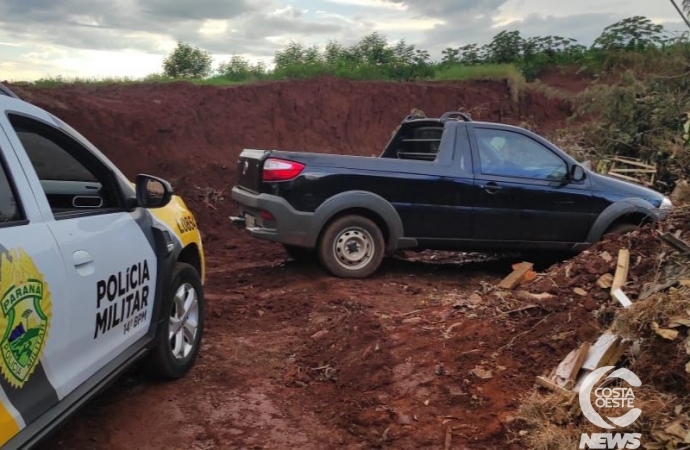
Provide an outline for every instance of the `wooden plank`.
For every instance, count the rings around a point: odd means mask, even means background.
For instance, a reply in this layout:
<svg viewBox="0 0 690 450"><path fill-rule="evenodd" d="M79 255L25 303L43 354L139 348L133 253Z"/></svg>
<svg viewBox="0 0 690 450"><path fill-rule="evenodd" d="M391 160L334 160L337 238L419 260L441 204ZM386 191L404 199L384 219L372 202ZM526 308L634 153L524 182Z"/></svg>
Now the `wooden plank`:
<svg viewBox="0 0 690 450"><path fill-rule="evenodd" d="M555 376L550 377L554 380L554 383L566 389L572 389L575 383L578 374L584 362L590 347L590 343L584 342L579 348L572 351L557 367Z"/></svg>
<svg viewBox="0 0 690 450"><path fill-rule="evenodd" d="M566 388L572 368L575 364L578 356L578 349L574 349L560 362L555 371L556 372L549 377L556 385Z"/></svg>
<svg viewBox="0 0 690 450"><path fill-rule="evenodd" d="M619 302L624 308L629 308L632 304L632 303L625 293L620 289L615 289L611 294L612 298Z"/></svg>
<svg viewBox="0 0 690 450"><path fill-rule="evenodd" d="M656 169L621 169L617 168L615 169L611 169L611 172L618 173L616 174L625 173L637 173L650 174L654 174L658 173Z"/></svg>
<svg viewBox="0 0 690 450"><path fill-rule="evenodd" d="M582 369L593 371L600 367L604 366L618 351L618 347L621 341L621 338L612 333L608 332L603 334L592 344L588 350L587 355L582 365Z"/></svg>
<svg viewBox="0 0 690 450"><path fill-rule="evenodd" d="M576 394L570 391L559 386L542 376L536 376L536 382L537 384L552 391L562 395L567 398L570 402L575 398Z"/></svg>
<svg viewBox="0 0 690 450"><path fill-rule="evenodd" d="M610 292L612 293L618 289L622 288L625 284L627 280L629 269L630 255L630 251L626 249L619 250L616 272L615 273Z"/></svg>
<svg viewBox="0 0 690 450"><path fill-rule="evenodd" d="M613 350L606 355L607 359L601 361L601 366L615 365L619 360L622 356L628 349L633 342L626 340L620 340Z"/></svg>
<svg viewBox="0 0 690 450"><path fill-rule="evenodd" d="M617 156L613 158L613 161L618 162L620 162L624 164L635 166L647 169L652 169L656 170L657 167L654 165L652 165L641 162L641 160L634 159L618 156Z"/></svg>
<svg viewBox="0 0 690 450"><path fill-rule="evenodd" d="M526 262L522 262L522 263L514 265L514 271L501 281L498 286L503 289L511 290L518 286L524 279L528 273L533 267L533 263Z"/></svg>
<svg viewBox="0 0 690 450"><path fill-rule="evenodd" d="M589 352L591 345L589 342L584 342L581 346L578 351L576 359L571 369L571 373L569 374L567 383L566 384L566 388L571 389L573 388L577 379L577 376L580 371Z"/></svg>
<svg viewBox="0 0 690 450"><path fill-rule="evenodd" d="M611 288L613 281L614 277L612 274L608 273L603 275L597 280L597 284L600 288L605 289Z"/></svg>

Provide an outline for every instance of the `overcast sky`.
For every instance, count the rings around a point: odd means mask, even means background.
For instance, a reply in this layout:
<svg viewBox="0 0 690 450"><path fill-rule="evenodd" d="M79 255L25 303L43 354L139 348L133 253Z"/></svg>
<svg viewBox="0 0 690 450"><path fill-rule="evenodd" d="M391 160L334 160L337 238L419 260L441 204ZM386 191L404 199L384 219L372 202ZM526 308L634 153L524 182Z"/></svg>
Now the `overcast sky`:
<svg viewBox="0 0 690 450"><path fill-rule="evenodd" d="M585 45L590 44L606 26L626 17L641 15L663 24L670 30L682 30L679 18L668 0L579 0L575 1L541 0L0 0L0 80L31 80L45 76L84 77L127 76L138 77L161 71L163 57L181 40L212 51L217 64L233 54L240 54L254 61L261 59L270 64L275 51L293 39L308 45L326 43L331 38L347 45L376 30L393 42L403 38L408 42L429 50L435 59L443 48L475 42L482 44L503 29L519 29L524 37L551 34L575 38Z"/></svg>

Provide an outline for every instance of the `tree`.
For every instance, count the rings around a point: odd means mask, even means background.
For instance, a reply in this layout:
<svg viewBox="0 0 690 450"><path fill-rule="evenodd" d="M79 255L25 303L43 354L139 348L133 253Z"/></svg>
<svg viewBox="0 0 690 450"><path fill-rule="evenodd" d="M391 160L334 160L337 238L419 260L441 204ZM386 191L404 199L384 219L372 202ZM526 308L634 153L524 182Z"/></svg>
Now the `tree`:
<svg viewBox="0 0 690 450"><path fill-rule="evenodd" d="M443 58L442 59L442 64L450 65L458 63L460 61L459 57L460 53L459 49L448 47L442 51Z"/></svg>
<svg viewBox="0 0 690 450"><path fill-rule="evenodd" d="M222 76L232 81L243 81L249 78L251 71L250 63L244 57L237 55L233 55L229 61L220 64L218 71Z"/></svg>
<svg viewBox="0 0 690 450"><path fill-rule="evenodd" d="M211 72L213 59L209 51L193 47L187 43L179 41L177 46L169 56L165 58L163 65L164 73L173 78L203 78L208 76Z"/></svg>
<svg viewBox="0 0 690 450"><path fill-rule="evenodd" d="M488 46L490 58L492 62L502 64L515 62L521 58L521 52L523 48L524 39L520 36L520 32L516 30L512 31L506 31L504 30L495 36L492 41Z"/></svg>
<svg viewBox="0 0 690 450"><path fill-rule="evenodd" d="M606 27L602 33L594 42L593 47L602 49L607 51L616 50L628 50L639 51L664 42L662 25L652 23L650 19L642 16L634 16L622 20Z"/></svg>
<svg viewBox="0 0 690 450"><path fill-rule="evenodd" d="M305 61L305 56L306 50L302 44L294 41L292 41L281 51L276 51L274 58L276 69L284 69L289 67L303 64Z"/></svg>

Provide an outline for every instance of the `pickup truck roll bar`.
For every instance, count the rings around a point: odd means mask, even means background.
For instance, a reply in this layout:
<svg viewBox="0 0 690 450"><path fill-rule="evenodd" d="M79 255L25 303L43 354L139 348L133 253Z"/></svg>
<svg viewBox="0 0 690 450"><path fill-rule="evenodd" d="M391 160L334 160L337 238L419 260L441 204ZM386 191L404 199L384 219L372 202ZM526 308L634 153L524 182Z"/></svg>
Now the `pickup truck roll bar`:
<svg viewBox="0 0 690 450"><path fill-rule="evenodd" d="M439 119L442 123L450 119L459 117L463 119L463 121L467 122L471 122L472 120L469 114L457 111L452 111L444 113Z"/></svg>
<svg viewBox="0 0 690 450"><path fill-rule="evenodd" d="M443 114L438 120L440 122L444 122L453 119L457 119L459 118L466 122L471 122L472 120L471 116L467 113L456 111L448 111ZM425 120L423 119L431 120L435 120L431 118L428 118L421 113L421 115L417 114L411 114L407 116L402 121L405 122L416 120Z"/></svg>

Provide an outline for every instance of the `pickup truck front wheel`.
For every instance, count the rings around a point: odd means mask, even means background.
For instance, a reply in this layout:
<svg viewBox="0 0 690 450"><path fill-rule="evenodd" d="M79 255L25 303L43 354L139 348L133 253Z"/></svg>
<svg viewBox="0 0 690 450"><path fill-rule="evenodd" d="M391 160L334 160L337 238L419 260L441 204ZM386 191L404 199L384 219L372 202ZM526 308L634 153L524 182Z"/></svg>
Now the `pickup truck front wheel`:
<svg viewBox="0 0 690 450"><path fill-rule="evenodd" d="M382 232L376 224L368 218L356 215L349 215L337 219L327 226L321 238L317 249L320 262L332 274L341 278L366 278L375 272L381 264L385 249L385 244Z"/></svg>

